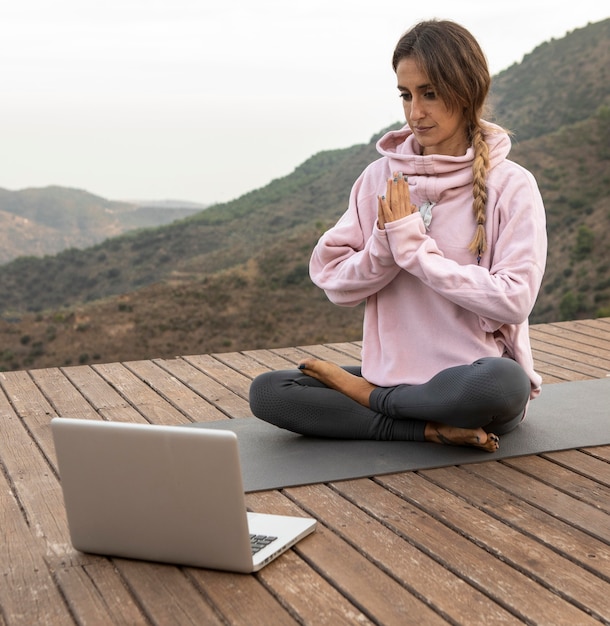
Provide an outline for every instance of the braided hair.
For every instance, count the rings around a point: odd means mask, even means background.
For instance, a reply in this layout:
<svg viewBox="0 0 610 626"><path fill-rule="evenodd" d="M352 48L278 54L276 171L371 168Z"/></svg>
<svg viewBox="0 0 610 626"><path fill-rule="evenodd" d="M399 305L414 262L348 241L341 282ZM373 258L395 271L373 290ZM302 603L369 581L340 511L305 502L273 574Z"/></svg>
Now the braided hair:
<svg viewBox="0 0 610 626"><path fill-rule="evenodd" d="M487 195L486 180L489 167L489 149L484 134L490 130L481 119L491 82L487 61L478 43L468 30L453 21L430 20L418 23L401 37L393 53L392 64L395 72L400 61L405 58L413 58L427 75L439 95L451 111L463 110L470 141L474 150L474 158L472 167L473 179L473 212L476 225L474 236L468 247L477 257L478 263L487 246L485 228Z"/></svg>

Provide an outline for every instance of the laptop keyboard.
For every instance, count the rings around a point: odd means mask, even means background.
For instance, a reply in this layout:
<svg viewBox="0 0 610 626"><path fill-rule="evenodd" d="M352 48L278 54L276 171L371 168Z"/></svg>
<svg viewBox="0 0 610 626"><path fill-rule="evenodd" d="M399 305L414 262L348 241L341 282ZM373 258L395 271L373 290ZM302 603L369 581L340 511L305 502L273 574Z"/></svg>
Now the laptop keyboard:
<svg viewBox="0 0 610 626"><path fill-rule="evenodd" d="M277 537L263 535L259 535L251 534L250 537L251 542L252 554L256 553L277 539Z"/></svg>

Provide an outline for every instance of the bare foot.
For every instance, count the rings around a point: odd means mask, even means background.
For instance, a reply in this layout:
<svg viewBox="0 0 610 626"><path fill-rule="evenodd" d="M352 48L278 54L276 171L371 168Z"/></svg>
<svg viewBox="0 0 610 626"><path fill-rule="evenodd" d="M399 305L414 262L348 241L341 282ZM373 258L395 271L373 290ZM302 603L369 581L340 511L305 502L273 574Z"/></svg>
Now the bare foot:
<svg viewBox="0 0 610 626"><path fill-rule="evenodd" d="M322 382L327 386L340 392L354 400L365 407L369 408L369 396L376 387L360 376L353 375L334 363L313 358L309 358L302 361L298 367L304 373Z"/></svg>
<svg viewBox="0 0 610 626"><path fill-rule="evenodd" d="M490 452L496 452L499 448L499 439L497 435L491 433L487 433L481 428L473 429L459 428L436 422L427 422L425 430L425 440L448 445L467 446L475 447Z"/></svg>

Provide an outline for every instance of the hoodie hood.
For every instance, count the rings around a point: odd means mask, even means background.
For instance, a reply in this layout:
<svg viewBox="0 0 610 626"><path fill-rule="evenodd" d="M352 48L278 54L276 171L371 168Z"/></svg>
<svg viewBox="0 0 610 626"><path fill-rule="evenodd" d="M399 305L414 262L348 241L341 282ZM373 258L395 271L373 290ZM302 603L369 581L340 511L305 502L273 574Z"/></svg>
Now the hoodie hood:
<svg viewBox="0 0 610 626"><path fill-rule="evenodd" d="M421 146L416 140L410 128L406 125L401 129L386 133L376 144L378 152L389 161L390 172L401 172L409 177L409 183L412 191L424 201L437 202L443 190L460 187L472 184L472 164L474 157L474 150L471 145L465 154L457 157L437 154L421 156ZM507 133L497 125L485 121L485 126L489 129L486 133L486 140L489 146L490 170L505 160L511 149L511 142Z"/></svg>

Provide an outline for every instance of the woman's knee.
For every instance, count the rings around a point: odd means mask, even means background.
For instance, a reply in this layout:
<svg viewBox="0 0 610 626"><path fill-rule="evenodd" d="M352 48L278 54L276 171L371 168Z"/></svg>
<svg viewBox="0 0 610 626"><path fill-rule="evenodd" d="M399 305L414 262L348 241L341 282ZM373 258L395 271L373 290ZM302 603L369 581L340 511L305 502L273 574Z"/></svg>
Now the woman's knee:
<svg viewBox="0 0 610 626"><path fill-rule="evenodd" d="M501 435L511 431L521 423L531 392L531 383L523 368L514 360L507 358L488 358L479 360L475 365L487 369L487 376L494 380L495 396L493 400L493 417L490 422L484 425L485 430Z"/></svg>
<svg viewBox="0 0 610 626"><path fill-rule="evenodd" d="M523 420L525 415L525 409L515 416L509 417L504 416L500 418L495 418L483 427L486 432L492 432L497 435L503 435L517 428Z"/></svg>
<svg viewBox="0 0 610 626"><path fill-rule="evenodd" d="M270 371L258 375L251 383L249 391L249 402L252 413L257 417L264 419L264 416L268 415L271 407L276 402L277 396L276 388L279 383L279 371Z"/></svg>
<svg viewBox="0 0 610 626"><path fill-rule="evenodd" d="M295 419L299 419L302 412L306 409L312 388L319 387L326 387L319 381L295 369L270 371L259 375L251 383L249 393L249 402L252 413L258 418L282 427L292 423Z"/></svg>
<svg viewBox="0 0 610 626"><path fill-rule="evenodd" d="M505 414L514 416L523 411L529 399L531 391L531 381L522 367L514 360L504 357L494 358L483 358L473 364L479 368L486 368L486 378L494 383L491 387L500 410Z"/></svg>

